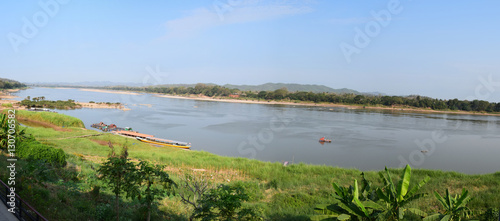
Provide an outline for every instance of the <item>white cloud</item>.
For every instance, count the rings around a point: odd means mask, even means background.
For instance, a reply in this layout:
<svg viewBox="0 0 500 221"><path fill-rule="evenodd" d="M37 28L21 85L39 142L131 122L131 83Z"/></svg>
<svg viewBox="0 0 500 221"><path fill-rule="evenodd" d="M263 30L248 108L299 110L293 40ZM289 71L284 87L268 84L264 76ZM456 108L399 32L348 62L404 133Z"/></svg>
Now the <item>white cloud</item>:
<svg viewBox="0 0 500 221"><path fill-rule="evenodd" d="M232 24L269 20L278 18L311 12L312 8L307 5L307 1L300 4L296 0L293 4L288 1L282 1L264 4L257 0L235 1L226 0L227 2L216 0L210 8L199 8L192 11L186 16L184 17L172 20L166 22L167 33L166 38L186 37L207 29L218 26Z"/></svg>

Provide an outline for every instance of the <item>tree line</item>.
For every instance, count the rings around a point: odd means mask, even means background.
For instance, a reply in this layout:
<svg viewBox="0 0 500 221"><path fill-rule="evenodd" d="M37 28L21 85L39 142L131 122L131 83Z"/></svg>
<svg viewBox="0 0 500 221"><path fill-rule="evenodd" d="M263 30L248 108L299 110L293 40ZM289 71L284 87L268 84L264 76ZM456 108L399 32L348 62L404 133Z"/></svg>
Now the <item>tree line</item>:
<svg viewBox="0 0 500 221"><path fill-rule="evenodd" d="M30 95L20 102L21 105L26 107L29 108L33 107L38 108L62 109L72 109L81 108L81 105L77 104L74 100L70 99L66 101L58 100L57 101L45 100L45 96L31 98Z"/></svg>
<svg viewBox="0 0 500 221"><path fill-rule="evenodd" d="M10 89L21 88L26 87L26 85L17 81L1 78L0 79L0 89Z"/></svg>
<svg viewBox="0 0 500 221"><path fill-rule="evenodd" d="M320 103L348 104L351 105L375 106L398 107L410 107L437 110L454 110L484 112L500 112L500 103L491 102L480 100L474 100L470 101L466 100L451 99L449 100L432 98L418 95L402 96L359 95L350 93L344 94L329 93L325 92L319 93L301 91L291 92L284 88L279 89L272 91L241 91L237 89L231 89L216 85L207 85L199 83L194 87L171 87L159 86L137 87L118 86L110 87L107 89L137 91L153 93L171 94L178 95L198 95L200 94L211 97L227 97L230 95L238 95L239 99L259 99L270 101L296 101Z"/></svg>

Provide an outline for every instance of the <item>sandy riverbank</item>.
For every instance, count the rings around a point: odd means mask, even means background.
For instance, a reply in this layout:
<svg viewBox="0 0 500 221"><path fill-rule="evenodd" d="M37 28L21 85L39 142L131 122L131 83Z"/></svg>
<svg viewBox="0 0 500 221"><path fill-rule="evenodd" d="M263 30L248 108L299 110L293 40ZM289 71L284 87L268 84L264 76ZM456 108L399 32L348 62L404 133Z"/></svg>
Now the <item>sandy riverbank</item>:
<svg viewBox="0 0 500 221"><path fill-rule="evenodd" d="M98 89L80 89L78 90L85 91L95 92L104 93L108 93L119 94L136 95L140 95L139 93L123 91L108 90Z"/></svg>
<svg viewBox="0 0 500 221"><path fill-rule="evenodd" d="M80 102L76 102L79 106L80 104L82 108L99 109L118 109L126 111L130 110L130 109L121 104L115 104L97 103Z"/></svg>
<svg viewBox="0 0 500 221"><path fill-rule="evenodd" d="M443 111L428 109L409 108L400 106L390 107L364 106L342 104L322 103L293 102L281 101L251 100L247 100L233 99L213 97L201 96L187 96L169 95L157 94L154 96L161 97L179 99L188 99L206 101L226 102L233 103L263 104L280 105L306 106L325 107L340 107L350 109L364 109L381 110L385 110L397 112L413 112L435 114L450 114L473 115L496 116L500 116L500 114L488 113L484 113L461 111Z"/></svg>
<svg viewBox="0 0 500 221"><path fill-rule="evenodd" d="M15 92L19 90L20 89L11 89L7 90L0 92L0 110L2 110L8 108L20 109L24 109L24 107L19 106L20 101L14 100L12 99L17 98L18 98L18 96L14 96L9 93L14 92ZM7 104L12 104L12 107L11 107ZM4 106L5 105L7 106Z"/></svg>

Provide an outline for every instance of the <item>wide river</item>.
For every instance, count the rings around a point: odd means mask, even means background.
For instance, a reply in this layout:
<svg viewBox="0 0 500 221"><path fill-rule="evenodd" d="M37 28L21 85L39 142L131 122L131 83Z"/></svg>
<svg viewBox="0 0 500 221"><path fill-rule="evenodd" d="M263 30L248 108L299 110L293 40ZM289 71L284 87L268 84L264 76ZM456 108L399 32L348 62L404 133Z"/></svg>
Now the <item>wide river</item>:
<svg viewBox="0 0 500 221"><path fill-rule="evenodd" d="M131 127L137 131L165 138L193 143L191 150L201 150L220 155L252 158L264 161L327 165L364 170L380 170L386 167L400 167L408 163L414 168L436 169L474 174L492 173L500 170L500 117L492 116L411 113L398 111L366 110L324 107L231 103L158 97L150 94L129 95L86 91L75 89L32 88L14 93L21 98L44 96L49 100L64 100L71 99L83 102L121 102L132 110L101 109L58 110L58 112L80 118L89 129L92 123L103 122L108 124L113 123L123 127ZM332 143L320 144L317 139L324 137L332 139Z"/></svg>

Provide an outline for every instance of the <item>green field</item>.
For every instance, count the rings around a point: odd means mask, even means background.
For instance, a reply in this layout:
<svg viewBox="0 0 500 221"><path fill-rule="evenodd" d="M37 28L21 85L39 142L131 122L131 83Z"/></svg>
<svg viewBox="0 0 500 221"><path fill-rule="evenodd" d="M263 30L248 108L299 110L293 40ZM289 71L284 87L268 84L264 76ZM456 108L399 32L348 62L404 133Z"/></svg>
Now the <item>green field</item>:
<svg viewBox="0 0 500 221"><path fill-rule="evenodd" d="M104 187L104 183L96 178L96 170L106 158L109 152L108 142L117 147L128 146L129 157L135 160L141 159L164 165L174 181L178 182L185 174L209 177L213 184L222 183L244 187L250 198L246 205L262 213L266 220L309 220L310 215L314 215L314 205L332 202L332 181L344 186L352 185L354 179L361 179L360 170L317 165L296 164L285 166L279 163L265 162L243 158L224 157L201 151L189 151L173 148L152 146L133 139L107 133L99 136L80 138L75 137L101 133L96 131L81 129L83 125L80 120L64 115L52 113L35 113L20 111L19 116L45 122L50 122L60 126L65 125L73 125L65 131L41 127L30 127L25 130L40 142L64 150L68 157L68 164L63 168L49 168L45 170L32 161L19 161L21 171L18 178L23 180L19 193L50 220L71 220L78 216L80 220L106 220L113 216L113 194ZM461 173L413 169L412 174L412 182L418 181L428 176L432 179L422 188L421 192L431 193L437 191L442 194L448 187L453 194L459 193L465 187L474 199L467 205L478 215L488 208L500 208L500 172L482 175L469 175ZM179 196L173 195L161 201L157 211L153 215L153 220L171 219L176 220L187 220L192 211L191 207L182 203ZM141 220L145 213L138 202L122 197L122 217L126 220ZM442 209L436 199L431 194L409 205L430 213L436 212ZM377 171L365 171L366 176L376 186L383 186ZM402 169L390 169L393 179L399 179ZM0 165L5 168L7 161L0 158ZM5 169L0 175L3 180L8 176Z"/></svg>
<svg viewBox="0 0 500 221"><path fill-rule="evenodd" d="M16 116L19 118L24 118L36 121L43 122L55 125L55 126L64 127L84 127L83 123L80 119L66 115L50 112L37 112L22 110L16 110Z"/></svg>

